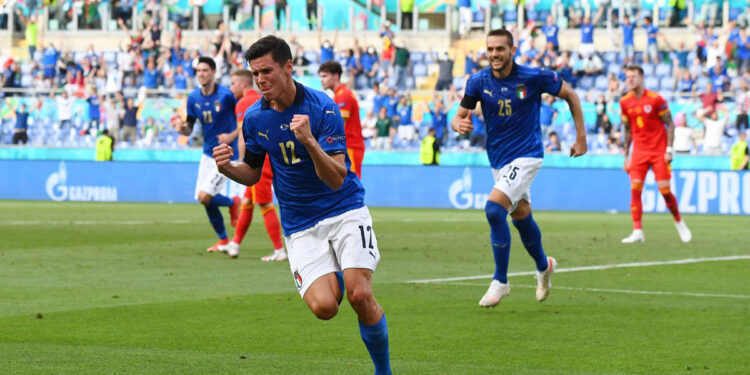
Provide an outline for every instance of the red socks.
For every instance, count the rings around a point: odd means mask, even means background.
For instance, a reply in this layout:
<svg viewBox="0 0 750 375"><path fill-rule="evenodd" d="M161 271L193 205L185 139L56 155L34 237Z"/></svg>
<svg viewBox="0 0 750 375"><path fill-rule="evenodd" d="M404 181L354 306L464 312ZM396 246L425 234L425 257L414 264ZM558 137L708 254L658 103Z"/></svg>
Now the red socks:
<svg viewBox="0 0 750 375"><path fill-rule="evenodd" d="M678 208L678 204L675 196L671 191L669 187L664 187L659 189L665 201L667 206L674 218L675 222L681 221L681 216Z"/></svg>
<svg viewBox="0 0 750 375"><path fill-rule="evenodd" d="M631 213L633 224L633 229L638 230L642 229L642 202L641 200L642 184L635 184L635 183L631 185Z"/></svg>
<svg viewBox="0 0 750 375"><path fill-rule="evenodd" d="M274 206L271 206L262 210L263 217L266 229L276 251L277 250L283 248L281 237L281 230L279 221L276 215Z"/></svg>
<svg viewBox="0 0 750 375"><path fill-rule="evenodd" d="M235 233L233 238L233 242L240 244L243 240L249 227L251 224L253 216L254 206L252 203L247 205L242 205L237 225L235 229Z"/></svg>

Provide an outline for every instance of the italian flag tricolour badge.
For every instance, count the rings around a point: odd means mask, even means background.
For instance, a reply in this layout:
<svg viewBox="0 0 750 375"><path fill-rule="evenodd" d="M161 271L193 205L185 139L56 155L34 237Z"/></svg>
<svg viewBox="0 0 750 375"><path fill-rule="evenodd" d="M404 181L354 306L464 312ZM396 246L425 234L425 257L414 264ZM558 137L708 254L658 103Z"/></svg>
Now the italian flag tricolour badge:
<svg viewBox="0 0 750 375"><path fill-rule="evenodd" d="M215 106L215 110L216 112L220 112L221 110L221 102L219 101L215 101L214 106Z"/></svg>
<svg viewBox="0 0 750 375"><path fill-rule="evenodd" d="M526 88L524 84L519 84L521 85L517 85L516 90L516 94L518 98L522 100L526 98L527 94Z"/></svg>

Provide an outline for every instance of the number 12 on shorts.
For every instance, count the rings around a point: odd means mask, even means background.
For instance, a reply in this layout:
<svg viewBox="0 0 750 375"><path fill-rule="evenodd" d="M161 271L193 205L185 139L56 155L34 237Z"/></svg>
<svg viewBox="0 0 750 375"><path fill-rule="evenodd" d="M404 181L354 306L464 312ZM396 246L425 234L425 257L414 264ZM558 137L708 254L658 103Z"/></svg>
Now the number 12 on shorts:
<svg viewBox="0 0 750 375"><path fill-rule="evenodd" d="M368 249L372 249L374 248L372 242L372 228L371 226L367 226L359 225L360 233L361 231L362 247L365 249L370 248ZM369 247L367 241L368 243L367 238L369 238ZM369 236L366 236L365 232L367 232Z"/></svg>

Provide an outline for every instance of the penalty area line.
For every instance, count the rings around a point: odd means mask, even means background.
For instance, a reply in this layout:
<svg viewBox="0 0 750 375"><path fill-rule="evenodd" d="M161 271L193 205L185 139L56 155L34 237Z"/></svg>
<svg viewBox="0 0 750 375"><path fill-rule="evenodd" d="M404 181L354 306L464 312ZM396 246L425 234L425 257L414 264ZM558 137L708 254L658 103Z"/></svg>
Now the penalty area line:
<svg viewBox="0 0 750 375"><path fill-rule="evenodd" d="M593 288L571 287L563 287L555 285L552 289L576 291L588 292L609 293L631 294L642 295L656 295L679 296L695 297L716 298L750 299L750 295L726 294L699 293L687 292L650 291L640 290L614 289ZM486 287L486 283L481 283L444 282L444 285L477 286ZM537 285L526 285L512 284L512 287L535 289Z"/></svg>
<svg viewBox="0 0 750 375"><path fill-rule="evenodd" d="M556 269L554 273L580 272L585 271L593 271L622 268L632 268L669 265L688 264L708 262L739 260L750 259L750 255L736 255L734 256L715 257L703 258L692 258L663 261L639 262L615 264L561 268ZM488 279L494 275L489 274L487 275L477 275L471 276L428 279L412 280L406 281L403 283L440 283L469 280ZM508 277L535 275L538 271L524 271L520 272L509 273Z"/></svg>

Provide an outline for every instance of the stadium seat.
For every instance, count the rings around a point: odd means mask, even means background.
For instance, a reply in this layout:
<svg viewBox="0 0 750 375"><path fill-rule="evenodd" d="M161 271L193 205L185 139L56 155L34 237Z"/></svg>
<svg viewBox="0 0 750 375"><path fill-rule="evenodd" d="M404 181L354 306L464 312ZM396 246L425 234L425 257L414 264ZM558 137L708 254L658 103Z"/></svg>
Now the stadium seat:
<svg viewBox="0 0 750 375"><path fill-rule="evenodd" d="M672 69L671 70L671 65L665 63L661 63L656 66L655 73L655 75L659 78L670 77Z"/></svg>
<svg viewBox="0 0 750 375"><path fill-rule="evenodd" d="M593 77L589 76L584 76L582 77L581 77L578 83L578 86L582 89L587 90L591 89L594 85L594 81Z"/></svg>
<svg viewBox="0 0 750 375"><path fill-rule="evenodd" d="M503 21L506 23L516 22L518 18L518 15L516 10L506 10L503 14Z"/></svg>
<svg viewBox="0 0 750 375"><path fill-rule="evenodd" d="M319 63L319 57L317 52L313 51L305 51L303 55L311 64L315 64Z"/></svg>
<svg viewBox="0 0 750 375"><path fill-rule="evenodd" d="M426 64L418 63L413 66L413 75L416 77L422 77L427 76L427 68Z"/></svg>
<svg viewBox="0 0 750 375"><path fill-rule="evenodd" d="M601 75L596 77L595 82L595 89L599 91L606 91L609 83L607 77L603 75Z"/></svg>
<svg viewBox="0 0 750 375"><path fill-rule="evenodd" d="M694 85L697 87L699 92L706 86L709 81L709 79L708 78L704 76L701 76L697 78Z"/></svg>
<svg viewBox="0 0 750 375"><path fill-rule="evenodd" d="M607 73L609 74L613 74L617 76L619 76L622 72L622 66L618 64L614 63L616 64L610 64L607 69Z"/></svg>
<svg viewBox="0 0 750 375"><path fill-rule="evenodd" d="M659 80L655 77L651 76L647 76L645 79L644 84L647 89L654 91L658 91L659 89Z"/></svg>
<svg viewBox="0 0 750 375"><path fill-rule="evenodd" d="M660 83L660 89L663 91L670 90L668 91L673 91L674 89L674 80L670 77L662 77Z"/></svg>
<svg viewBox="0 0 750 375"><path fill-rule="evenodd" d="M740 8L730 8L729 11L729 20L736 20L745 10L746 9Z"/></svg>
<svg viewBox="0 0 750 375"><path fill-rule="evenodd" d="M457 77L453 77L453 82L452 80L453 86L457 89L463 89L465 86L466 81L463 76L455 76Z"/></svg>
<svg viewBox="0 0 750 375"><path fill-rule="evenodd" d="M411 52L409 57L413 64L414 63L420 63L424 61L424 55L426 55L422 52L416 51L412 52Z"/></svg>
<svg viewBox="0 0 750 375"><path fill-rule="evenodd" d="M609 63L614 63L618 62L618 59L617 52L611 51L607 51L602 54L602 58L604 62Z"/></svg>
<svg viewBox="0 0 750 375"><path fill-rule="evenodd" d="M651 64L643 64L642 67L644 72L644 76L647 77L653 76L655 70L653 65Z"/></svg>

